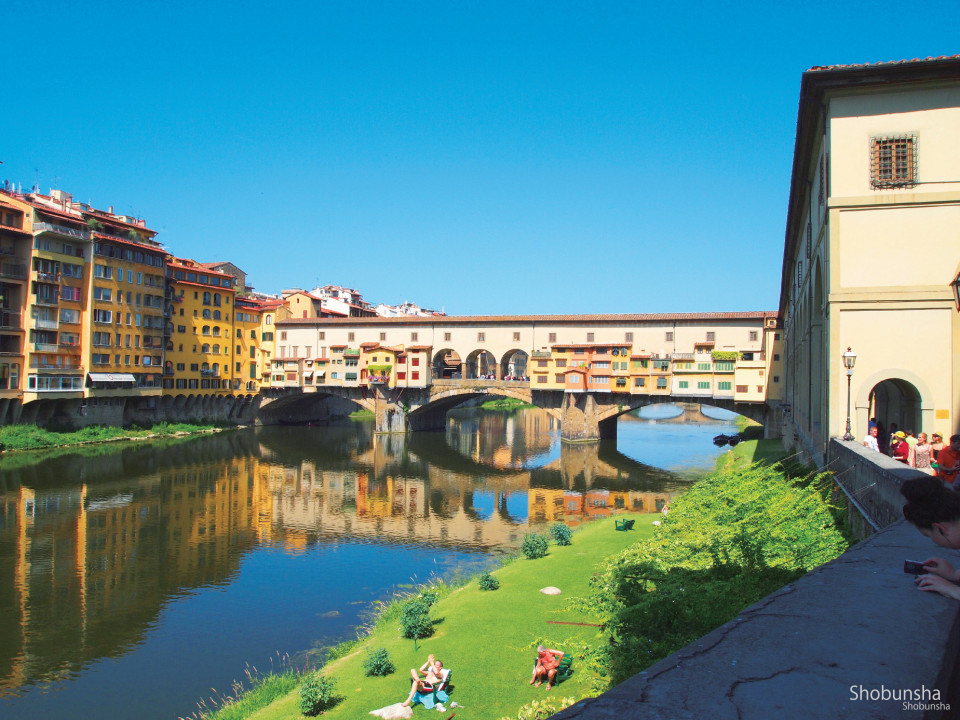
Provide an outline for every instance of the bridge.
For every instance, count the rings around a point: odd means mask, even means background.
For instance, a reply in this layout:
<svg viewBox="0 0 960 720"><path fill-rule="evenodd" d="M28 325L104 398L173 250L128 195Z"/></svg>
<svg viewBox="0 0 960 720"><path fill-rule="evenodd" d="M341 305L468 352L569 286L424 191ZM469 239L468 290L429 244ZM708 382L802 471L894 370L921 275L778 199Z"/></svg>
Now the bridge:
<svg viewBox="0 0 960 720"><path fill-rule="evenodd" d="M697 402L728 410L755 420L770 431L771 406L763 402L742 402L723 397L662 394L658 395L636 395L596 392L571 393L560 390L535 390L525 381L470 379L447 379L435 381L427 388L390 388L379 385L368 387L327 387L308 393L292 388L262 400L260 417L268 422L312 417L310 408L330 396L348 400L375 414L377 433L400 433L443 430L446 426L446 412L471 400L502 397L511 398L543 409L559 422L561 439L568 441L593 441L616 438L617 418L647 405L662 403Z"/></svg>

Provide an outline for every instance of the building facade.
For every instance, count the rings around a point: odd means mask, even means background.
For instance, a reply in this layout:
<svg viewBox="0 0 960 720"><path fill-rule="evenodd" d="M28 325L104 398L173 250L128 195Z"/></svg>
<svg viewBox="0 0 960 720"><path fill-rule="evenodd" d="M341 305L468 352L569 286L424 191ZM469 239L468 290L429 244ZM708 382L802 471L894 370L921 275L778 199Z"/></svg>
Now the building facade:
<svg viewBox="0 0 960 720"><path fill-rule="evenodd" d="M783 386L789 443L807 449L814 459L822 459L830 437L845 434L849 387L842 355L849 348L857 356L849 382L851 432L859 439L866 435L869 419L876 418L886 430L895 422L901 429L949 434L957 432L960 407L960 321L952 288L960 269L960 56L892 63L814 68L803 73L785 241L780 311L784 326Z"/></svg>

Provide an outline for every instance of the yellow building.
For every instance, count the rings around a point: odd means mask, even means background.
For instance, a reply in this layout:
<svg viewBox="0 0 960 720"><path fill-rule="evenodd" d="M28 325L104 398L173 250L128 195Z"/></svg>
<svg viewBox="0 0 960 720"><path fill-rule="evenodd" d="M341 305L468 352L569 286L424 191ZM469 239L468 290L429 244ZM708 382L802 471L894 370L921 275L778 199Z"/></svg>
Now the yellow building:
<svg viewBox="0 0 960 720"><path fill-rule="evenodd" d="M172 306L170 321L173 326L164 363L164 394L211 395L231 394L234 389L234 356L235 340L234 321L235 277L208 269L191 260L172 258L167 267L168 291Z"/></svg>
<svg viewBox="0 0 960 720"><path fill-rule="evenodd" d="M20 385L24 366L25 310L29 293L28 268L30 264L32 239L30 214L22 203L15 201L4 193L0 193L0 423L14 422L21 404L22 394Z"/></svg>
<svg viewBox="0 0 960 720"><path fill-rule="evenodd" d="M263 304L254 298L237 296L234 302L234 334L235 338L234 359L234 390L240 394L257 393L259 390L264 360L261 348L261 328Z"/></svg>

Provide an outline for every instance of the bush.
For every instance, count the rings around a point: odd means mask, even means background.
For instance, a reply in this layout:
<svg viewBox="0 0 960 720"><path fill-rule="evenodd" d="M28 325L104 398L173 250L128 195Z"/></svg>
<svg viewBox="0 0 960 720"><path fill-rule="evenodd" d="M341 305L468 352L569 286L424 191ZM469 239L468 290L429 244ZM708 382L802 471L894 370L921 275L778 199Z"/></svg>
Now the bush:
<svg viewBox="0 0 960 720"><path fill-rule="evenodd" d="M550 528L550 533L553 539L558 546L567 546L571 545L572 532L568 526L562 523L554 523Z"/></svg>
<svg viewBox="0 0 960 720"><path fill-rule="evenodd" d="M392 662L386 648L381 647L375 649L371 648L367 650L366 658L362 661L362 666L367 676L385 676L395 672L395 666Z"/></svg>
<svg viewBox="0 0 960 720"><path fill-rule="evenodd" d="M535 700L521 707L517 712L516 720L542 720L551 716L557 713L561 710L572 705L577 701L572 697L566 697L564 698L545 698L542 700ZM505 716L500 720L515 720L509 716Z"/></svg>
<svg viewBox="0 0 960 720"><path fill-rule="evenodd" d="M479 589L485 591L491 591L499 589L500 583L498 579L493 576L487 571L480 576L478 581Z"/></svg>
<svg viewBox="0 0 960 720"><path fill-rule="evenodd" d="M521 549L522 553L529 559L534 559L543 557L547 555L548 547L548 541L546 537L539 533L526 533L522 542Z"/></svg>
<svg viewBox="0 0 960 720"><path fill-rule="evenodd" d="M339 698L334 695L336 680L314 672L304 680L299 689L299 710L303 715L314 716L336 704Z"/></svg>
<svg viewBox="0 0 960 720"><path fill-rule="evenodd" d="M434 631L433 625L429 617L429 605L422 599L414 598L403 605L400 620L400 628L402 636L409 639L415 638L423 638L431 636Z"/></svg>

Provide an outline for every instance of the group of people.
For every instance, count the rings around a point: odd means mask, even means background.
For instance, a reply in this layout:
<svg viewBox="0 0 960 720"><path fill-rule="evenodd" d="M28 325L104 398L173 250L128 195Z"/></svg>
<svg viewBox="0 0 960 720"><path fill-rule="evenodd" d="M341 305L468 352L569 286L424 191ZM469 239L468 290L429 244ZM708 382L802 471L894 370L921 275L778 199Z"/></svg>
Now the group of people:
<svg viewBox="0 0 960 720"><path fill-rule="evenodd" d="M408 697L401 705L408 708L414 700L417 694L424 695L441 691L445 691L449 674L449 669L445 669L441 661L436 659L432 653L419 669L411 669L412 686ZM537 656L530 684L539 687L545 680L547 689L551 689L556 681L561 662L564 656L563 652L539 645L537 649ZM444 693L439 697L445 701L448 696ZM443 710L443 705L438 703L436 707Z"/></svg>
<svg viewBox="0 0 960 720"><path fill-rule="evenodd" d="M939 432L934 432L928 441L927 433L921 432L915 436L913 430L900 431L895 424L891 425L892 432L886 437L882 437L877 422L871 420L867 435L862 442L864 446L877 452L887 451L892 458L929 475L937 477L945 484L953 488L960 469L960 435L951 436L949 444L944 444L942 436ZM960 483L954 488L960 491Z"/></svg>

